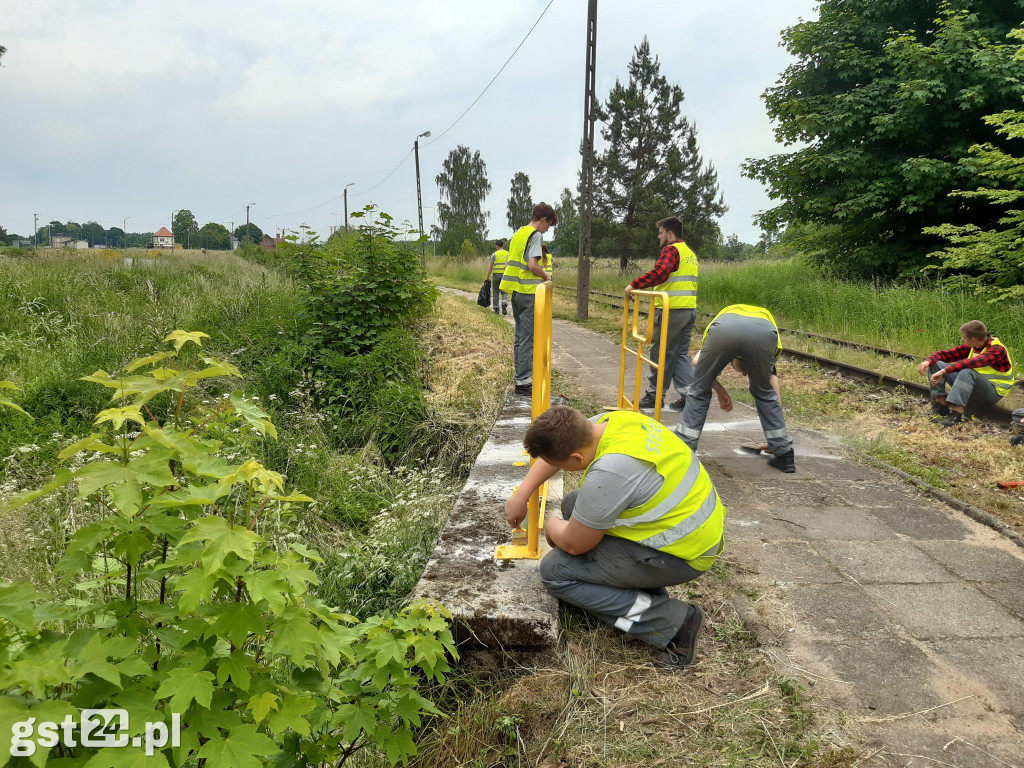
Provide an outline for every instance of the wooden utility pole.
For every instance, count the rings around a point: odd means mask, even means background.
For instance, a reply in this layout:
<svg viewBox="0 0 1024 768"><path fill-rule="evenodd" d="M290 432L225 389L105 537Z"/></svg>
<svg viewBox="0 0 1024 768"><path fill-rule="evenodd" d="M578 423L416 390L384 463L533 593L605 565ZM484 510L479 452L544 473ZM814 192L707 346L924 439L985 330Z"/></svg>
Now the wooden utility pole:
<svg viewBox="0 0 1024 768"><path fill-rule="evenodd" d="M596 40L597 0L589 0L586 39L584 118L584 126L582 148L582 165L579 207L579 237L577 299L577 319L584 320L589 316L590 260L591 256L591 223L593 204L593 174L594 130L596 111L595 81L596 77Z"/></svg>

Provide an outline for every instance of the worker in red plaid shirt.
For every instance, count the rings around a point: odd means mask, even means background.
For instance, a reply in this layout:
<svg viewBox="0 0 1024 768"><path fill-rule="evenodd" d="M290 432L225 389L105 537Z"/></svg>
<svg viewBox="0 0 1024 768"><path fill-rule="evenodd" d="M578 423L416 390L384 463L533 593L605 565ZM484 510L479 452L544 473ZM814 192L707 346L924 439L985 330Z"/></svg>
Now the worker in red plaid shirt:
<svg viewBox="0 0 1024 768"><path fill-rule="evenodd" d="M918 366L919 373L929 377L932 399L932 419L947 427L952 427L961 423L980 407L994 404L1008 393L1014 382L1012 364L1008 351L998 338L991 335L983 322L974 319L961 326L960 331L964 343L952 349L934 352Z"/></svg>
<svg viewBox="0 0 1024 768"><path fill-rule="evenodd" d="M643 410L653 409L658 401L662 401L668 389L674 386L680 398L667 406L670 410L682 412L685 406L685 400L693 375L693 364L689 352L691 337L696 317L698 263L695 255L682 239L682 223L676 216L657 221L659 246L663 247L655 266L649 271L630 282L624 291L627 303L633 290L647 289L666 292L668 296L668 319L662 391L657 393L657 371L652 368L646 393L637 406ZM659 344L663 311L656 307L652 320L654 344ZM652 350L652 359L656 359L658 353Z"/></svg>

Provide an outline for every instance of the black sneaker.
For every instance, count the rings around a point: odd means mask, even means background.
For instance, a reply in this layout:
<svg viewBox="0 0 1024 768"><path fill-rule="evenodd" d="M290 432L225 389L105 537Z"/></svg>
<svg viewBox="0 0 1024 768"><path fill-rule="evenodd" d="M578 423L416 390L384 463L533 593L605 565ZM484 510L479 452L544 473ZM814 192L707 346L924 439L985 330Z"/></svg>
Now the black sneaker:
<svg viewBox="0 0 1024 768"><path fill-rule="evenodd" d="M933 401L930 413L930 419L933 421L939 421L943 418L949 415L950 411L948 405L942 403L934 402Z"/></svg>
<svg viewBox="0 0 1024 768"><path fill-rule="evenodd" d="M951 411L947 417L939 422L944 427L949 428L963 424L967 420L962 413L955 411Z"/></svg>
<svg viewBox="0 0 1024 768"><path fill-rule="evenodd" d="M1009 440L1011 446L1015 447L1024 443L1024 434L1019 434L1017 435L1012 435Z"/></svg>
<svg viewBox="0 0 1024 768"><path fill-rule="evenodd" d="M692 605L686 619L680 629L655 661L656 666L677 671L683 669L693 661L697 637L700 631L703 620L703 612L699 606Z"/></svg>
<svg viewBox="0 0 1024 768"><path fill-rule="evenodd" d="M508 309L507 305L503 305L502 308L502 313L503 315L507 315L508 313Z"/></svg>
<svg viewBox="0 0 1024 768"><path fill-rule="evenodd" d="M680 412L684 411L686 402L686 397L682 395L679 399L671 403L667 406L668 410L675 412Z"/></svg>
<svg viewBox="0 0 1024 768"><path fill-rule="evenodd" d="M771 467L775 468L785 473L795 473L795 454L792 448L784 454L770 456L767 460L767 464Z"/></svg>
<svg viewBox="0 0 1024 768"><path fill-rule="evenodd" d="M646 393L639 402L638 407L645 410L653 410L656 404L656 400L653 393Z"/></svg>
<svg viewBox="0 0 1024 768"><path fill-rule="evenodd" d="M528 385L516 385L514 391L515 395L528 396L532 396L532 384Z"/></svg>

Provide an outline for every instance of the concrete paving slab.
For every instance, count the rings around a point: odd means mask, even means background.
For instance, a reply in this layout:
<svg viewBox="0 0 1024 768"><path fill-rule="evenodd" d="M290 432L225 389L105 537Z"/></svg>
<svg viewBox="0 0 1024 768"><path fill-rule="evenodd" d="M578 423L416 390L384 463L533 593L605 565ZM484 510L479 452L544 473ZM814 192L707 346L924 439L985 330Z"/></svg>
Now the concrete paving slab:
<svg viewBox="0 0 1024 768"><path fill-rule="evenodd" d="M998 548L990 545L961 542L936 543L929 542L920 544L922 548L964 579L968 581L1015 584L1024 587L1024 551L1009 544Z"/></svg>
<svg viewBox="0 0 1024 768"><path fill-rule="evenodd" d="M1000 604L1010 612L1019 618L1024 619L1024 589L1017 585L1004 583L976 583L973 585L982 592Z"/></svg>
<svg viewBox="0 0 1024 768"><path fill-rule="evenodd" d="M935 503L913 488L892 482L878 474L872 482L837 484L833 485L835 492L841 496L845 504L873 509L879 507L898 507L911 510L917 506L930 507Z"/></svg>
<svg viewBox="0 0 1024 768"><path fill-rule="evenodd" d="M927 683L941 671L927 654L909 639L880 638L876 637L857 640L821 641L810 644L813 655L827 665L831 672L830 677L844 681L845 685L832 683L829 687L833 698L837 699L855 717L878 717L918 711L943 704L945 700Z"/></svg>
<svg viewBox="0 0 1024 768"><path fill-rule="evenodd" d="M1019 768L1021 764L1020 755L1024 748L1024 741L1009 722L993 722L991 718L935 717L947 711L940 709L932 713L883 722L868 722L860 724L859 730L865 737L865 748L870 756L861 764L869 768L924 768L929 765L944 768Z"/></svg>
<svg viewBox="0 0 1024 768"><path fill-rule="evenodd" d="M929 644L939 658L971 678L981 682L984 687L978 694L986 699L993 697L998 701L988 701L989 705L996 705L1000 710L1018 716L1024 715L1024 655L1020 652L1024 644L1014 647L998 640L988 639L969 640L933 640Z"/></svg>
<svg viewBox="0 0 1024 768"><path fill-rule="evenodd" d="M914 637L923 640L937 638L988 638L999 637L1024 639L1024 623L1001 606L970 585L959 582L950 584L890 584L885 587L883 608Z"/></svg>
<svg viewBox="0 0 1024 768"><path fill-rule="evenodd" d="M747 540L729 543L735 554L746 554L755 557L758 563L757 569L765 577L781 584L812 584L839 583L847 581L836 572L828 560L819 555L808 542L792 541L779 541L755 542ZM755 554L747 550L755 546L758 550Z"/></svg>
<svg viewBox="0 0 1024 768"><path fill-rule="evenodd" d="M889 540L893 537L887 528L865 511L851 507L823 505L810 506L802 505L789 508L781 506L776 509L775 516L800 527L800 534L802 538L813 540L834 539L873 541ZM799 498L793 502L803 502L807 499Z"/></svg>
<svg viewBox="0 0 1024 768"><path fill-rule="evenodd" d="M793 585L783 591L785 602L796 609L798 620L795 628L798 635L818 639L829 637L839 639L862 638L897 638L906 637L900 626L879 609L878 590L871 590L849 582L840 584Z"/></svg>
<svg viewBox="0 0 1024 768"><path fill-rule="evenodd" d="M958 519L952 516L949 508L915 503L911 505L872 507L870 511L872 515L898 534L914 540L931 540L944 541L963 540L972 533L965 519Z"/></svg>
<svg viewBox="0 0 1024 768"><path fill-rule="evenodd" d="M901 540L863 542L859 541L834 540L822 542L816 545L817 549L841 572L863 584L882 583L918 583L959 581L957 577L932 558L911 544Z"/></svg>
<svg viewBox="0 0 1024 768"><path fill-rule="evenodd" d="M539 578L539 560L498 561L494 559L495 548L510 541L511 531L503 516L504 501L527 473L527 466L517 467L516 462L529 461L522 454L522 438L530 422L529 400L512 396L506 404L478 458L427 563L412 596L443 604L453 613L455 637L461 648L515 648L553 645L557 639L557 601L544 590ZM557 512L561 488L559 475L549 486L549 510Z"/></svg>

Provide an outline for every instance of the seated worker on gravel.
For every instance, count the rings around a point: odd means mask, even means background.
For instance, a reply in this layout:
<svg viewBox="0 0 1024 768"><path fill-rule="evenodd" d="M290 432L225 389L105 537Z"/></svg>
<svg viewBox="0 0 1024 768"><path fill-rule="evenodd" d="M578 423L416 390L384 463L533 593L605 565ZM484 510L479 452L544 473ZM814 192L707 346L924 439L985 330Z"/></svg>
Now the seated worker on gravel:
<svg viewBox="0 0 1024 768"><path fill-rule="evenodd" d="M931 418L946 427L952 427L962 423L974 411L981 407L994 404L1007 394L1014 383L1012 365L1008 351L998 338L992 336L983 322L973 319L960 327L963 344L952 349L935 352L918 366L919 373L930 378L932 402ZM947 384L951 388L946 392Z"/></svg>
<svg viewBox="0 0 1024 768"><path fill-rule="evenodd" d="M712 391L717 391L722 409L731 410L731 402L717 378L724 368L738 358L749 379L748 389L754 399L757 413L771 455L768 459L768 465L786 473L795 473L795 457L791 439L787 434L784 416L778 395L778 378L773 379L775 364L782 348L778 329L773 317L767 308L739 304L726 307L714 318L705 330L702 347L681 420L674 431L692 450L696 450L706 419ZM730 407L723 405L722 393Z"/></svg>
<svg viewBox="0 0 1024 768"><path fill-rule="evenodd" d="M528 497L559 471L585 471L578 489L567 494L561 504L562 517L545 520L545 535L552 548L539 563L542 583L552 595L663 651L655 664L678 671L691 662L704 615L700 607L671 597L665 587L692 581L709 569L724 547L723 528L726 511L705 469L689 449L665 426L645 415L627 411L610 412L589 420L571 407L552 407L537 418L525 434L524 447L535 460L525 479L505 504L506 520L515 528L526 517Z"/></svg>

